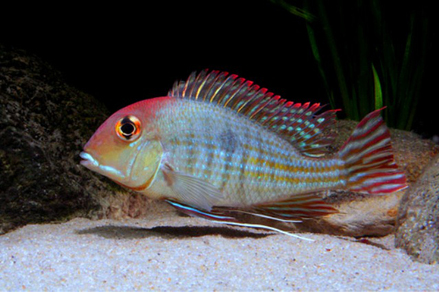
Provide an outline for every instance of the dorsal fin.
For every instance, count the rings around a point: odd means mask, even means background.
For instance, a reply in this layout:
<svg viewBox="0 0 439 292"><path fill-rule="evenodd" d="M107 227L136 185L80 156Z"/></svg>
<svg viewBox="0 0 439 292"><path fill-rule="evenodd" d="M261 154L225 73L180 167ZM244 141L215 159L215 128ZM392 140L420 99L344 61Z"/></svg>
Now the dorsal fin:
<svg viewBox="0 0 439 292"><path fill-rule="evenodd" d="M324 129L335 122L335 114L337 110L328 110L319 115L315 114L323 107L318 103L313 104L307 103L301 104L287 101L250 81L240 78L236 75L225 72L204 70L197 75L194 71L186 81L176 81L167 96L195 100L210 103L229 108L244 115L285 139L293 144L302 154L315 157L326 153L326 147L334 141L334 136L321 134Z"/></svg>

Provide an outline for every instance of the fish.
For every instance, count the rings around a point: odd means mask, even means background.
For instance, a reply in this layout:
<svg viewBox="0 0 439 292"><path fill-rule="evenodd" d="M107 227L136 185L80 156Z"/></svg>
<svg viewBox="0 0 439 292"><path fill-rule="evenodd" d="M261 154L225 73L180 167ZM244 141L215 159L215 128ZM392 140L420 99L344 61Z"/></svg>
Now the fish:
<svg viewBox="0 0 439 292"><path fill-rule="evenodd" d="M143 100L127 106L112 114L97 130L83 148L80 164L91 170L107 177L126 188L141 193L152 199L164 201L184 213L216 222L240 226L264 228L290 234L267 224L252 224L238 219L240 213L285 222L297 222L309 218L318 218L336 213L337 209L323 199L319 193L328 190L347 190L375 195L384 195L398 191L407 187L405 174L395 164L389 131L380 115L383 108L373 111L363 118L337 153L329 154L328 149L335 137L327 132L335 122L337 110L322 110L320 103L296 103L288 101L260 86L235 74L207 69L198 73L194 72L184 81L176 81L166 96Z"/></svg>

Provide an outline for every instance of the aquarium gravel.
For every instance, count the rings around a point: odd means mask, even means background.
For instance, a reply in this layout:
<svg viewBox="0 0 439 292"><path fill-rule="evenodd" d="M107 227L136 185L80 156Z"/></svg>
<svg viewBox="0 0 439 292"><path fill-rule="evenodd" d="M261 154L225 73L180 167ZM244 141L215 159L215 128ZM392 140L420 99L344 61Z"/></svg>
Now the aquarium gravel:
<svg viewBox="0 0 439 292"><path fill-rule="evenodd" d="M393 248L393 236L357 242L352 238L313 234L300 234L315 241L310 242L281 234L243 228L233 228L199 219L178 216L173 213L164 214L141 220L99 220L77 219L61 224L29 225L4 235L0 236L0 291L120 291L149 290L172 291L236 291L323 290L327 291L342 290L439 290L439 265L429 265L413 262L402 250Z"/></svg>

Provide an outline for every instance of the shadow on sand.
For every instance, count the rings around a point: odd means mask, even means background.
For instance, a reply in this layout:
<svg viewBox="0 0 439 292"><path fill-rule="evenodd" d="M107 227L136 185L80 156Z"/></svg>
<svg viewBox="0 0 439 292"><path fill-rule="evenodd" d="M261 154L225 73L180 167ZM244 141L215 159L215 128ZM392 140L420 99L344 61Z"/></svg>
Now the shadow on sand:
<svg viewBox="0 0 439 292"><path fill-rule="evenodd" d="M117 239L138 239L152 237L160 237L168 239L182 239L194 237L199 237L211 235L218 235L227 238L237 239L242 238L253 238L257 239L266 237L275 233L256 233L244 230L235 229L226 227L198 226L161 226L149 228L107 225L109 226L101 226L79 230L75 232L80 235L93 234L106 238Z"/></svg>

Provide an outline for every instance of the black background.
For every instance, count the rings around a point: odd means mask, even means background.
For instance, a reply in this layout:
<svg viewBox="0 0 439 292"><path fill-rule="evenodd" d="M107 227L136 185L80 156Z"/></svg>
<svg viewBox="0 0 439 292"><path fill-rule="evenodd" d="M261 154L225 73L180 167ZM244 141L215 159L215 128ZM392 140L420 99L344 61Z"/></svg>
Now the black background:
<svg viewBox="0 0 439 292"><path fill-rule="evenodd" d="M295 102L317 101L324 104L328 103L324 87L311 51L304 21L266 0L237 0L207 1L150 1L103 3L99 5L93 2L58 2L48 5L15 2L11 5L0 4L0 43L24 49L37 55L61 71L67 83L91 94L103 102L113 111L129 104L143 99L165 95L176 79L184 79L193 71L207 68L231 72L251 80L275 93ZM437 108L433 103L438 100L437 81L437 47L435 43L429 50L428 64L423 85L423 100L419 102L415 131L428 136L438 133ZM437 36L433 29L432 38Z"/></svg>

